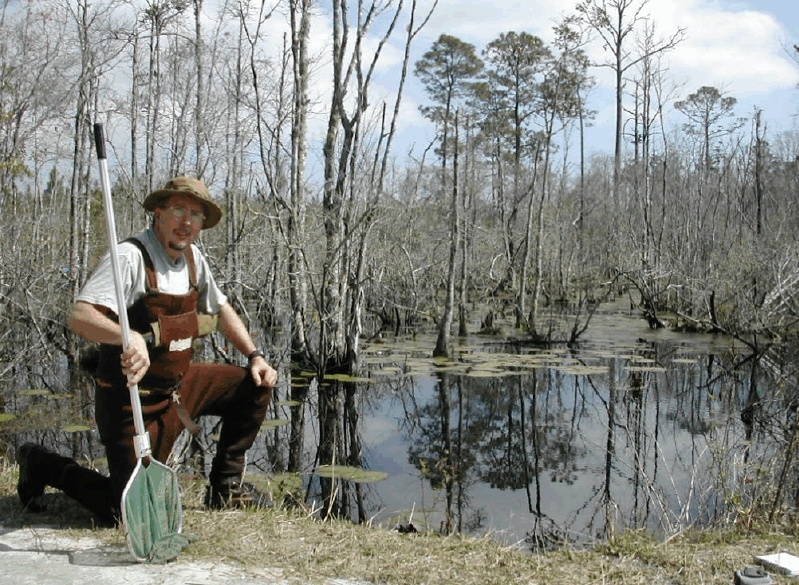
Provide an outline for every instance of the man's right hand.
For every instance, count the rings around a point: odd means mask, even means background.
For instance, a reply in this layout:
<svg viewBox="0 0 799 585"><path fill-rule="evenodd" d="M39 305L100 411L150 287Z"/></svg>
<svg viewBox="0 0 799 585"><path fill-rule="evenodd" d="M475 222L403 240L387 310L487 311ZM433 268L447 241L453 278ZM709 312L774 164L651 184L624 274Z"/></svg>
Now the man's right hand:
<svg viewBox="0 0 799 585"><path fill-rule="evenodd" d="M108 317L109 310L79 300L75 305L69 319L68 325L71 330L92 342L110 345L122 345L122 334L121 327L118 322ZM131 330L129 347L121 354L121 366L123 374L127 377L129 386L136 384L143 378L150 366L150 360L146 342L142 335L135 331Z"/></svg>
<svg viewBox="0 0 799 585"><path fill-rule="evenodd" d="M143 336L136 331L130 331L130 344L121 355L121 365L123 374L127 377L129 387L139 383L146 373L150 365L150 360L146 342Z"/></svg>

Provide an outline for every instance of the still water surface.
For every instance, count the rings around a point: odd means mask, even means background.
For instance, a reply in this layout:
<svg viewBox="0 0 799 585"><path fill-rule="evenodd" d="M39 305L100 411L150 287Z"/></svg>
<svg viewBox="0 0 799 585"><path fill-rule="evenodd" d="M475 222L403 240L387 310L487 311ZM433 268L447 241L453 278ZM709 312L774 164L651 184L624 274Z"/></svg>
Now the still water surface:
<svg viewBox="0 0 799 585"><path fill-rule="evenodd" d="M783 386L796 387L790 362L749 359L746 349L724 337L653 331L627 307L609 305L597 312L577 348L558 346L535 348L477 335L452 340L453 360L432 359L434 336L391 337L363 344L363 378L357 382L335 381L341 406L336 447L349 464L389 474L383 481L345 486L346 511L352 518L391 528L411 524L416 528L490 534L502 543L534 548L594 542L624 528L647 528L662 538L692 525L724 519L732 499L743 506L759 484L751 480L755 473L775 472L780 446L788 442ZM94 429L72 433L30 419L46 403L74 418L75 409L35 394L19 397L13 404L28 429L19 440L34 440L77 457L103 457ZM319 480L314 474L321 432L316 382L300 407L286 403L297 380L283 370L273 418L290 419L305 415L301 464L308 499L319 499ZM248 460L253 471L283 471L289 458L290 424L267 430ZM218 432L213 420L204 422L208 435ZM92 402L86 395L79 399L83 410ZM351 405L341 398L349 392Z"/></svg>
<svg viewBox="0 0 799 585"><path fill-rule="evenodd" d="M391 527L411 522L416 528L451 529L477 534L489 533L503 543L545 548L561 542L590 543L620 529L644 527L661 536L720 518L725 512L724 500L742 490L755 452L766 458L772 439L764 435L757 444L756 426L743 424L742 416L754 393L768 394L770 375L743 366L746 353L725 337L648 330L645 322L619 308L597 314L577 349L556 346L543 349L509 345L474 336L456 347L454 361L431 360L432 339L386 339L363 347L369 381L357 383L358 437L343 440L360 441L363 467L389 473L385 480L363 486L366 516L374 523Z"/></svg>

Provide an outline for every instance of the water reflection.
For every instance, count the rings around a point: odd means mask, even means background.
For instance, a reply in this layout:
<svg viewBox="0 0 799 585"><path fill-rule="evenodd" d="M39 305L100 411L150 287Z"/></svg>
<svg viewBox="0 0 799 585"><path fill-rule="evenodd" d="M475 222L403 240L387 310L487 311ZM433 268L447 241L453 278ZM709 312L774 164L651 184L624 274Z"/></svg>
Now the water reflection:
<svg viewBox="0 0 799 585"><path fill-rule="evenodd" d="M356 431L363 454L360 465L389 472L389 480L369 486L359 515L389 526L413 521L419 528L492 534L505 543L523 542L536 550L566 543L590 543L626 528L646 528L661 536L723 517L730 497L742 501L746 481L739 481L753 450L755 424L742 422L741 411L751 403L756 380L764 374L734 368L743 358L730 348L724 355L708 354L671 342L642 342L622 349L596 346L572 350L536 351L488 344L466 348L454 363L420 359L418 346L386 343L370 361L371 382L357 384L363 414ZM755 449L762 452L771 439Z"/></svg>
<svg viewBox="0 0 799 585"><path fill-rule="evenodd" d="M799 441L792 417L796 409L794 356L782 354L754 355L721 338L658 333L646 340L634 320L621 325L619 316L603 326L599 315L601 334L576 348L536 349L473 336L457 350L454 360L431 359L434 337L394 338L363 348L364 382L333 377L320 384L312 373L283 371L271 418L288 420L288 425L266 427L248 462L252 471L300 473L304 483L298 498L302 505L313 505L320 515L339 515L392 528L402 527L490 535L506 544L516 543L534 549L595 542L627 528L646 528L662 538L693 525L734 518L740 521L778 513L797 497L792 455ZM101 449L94 432L64 433L64 423L40 422L57 412L71 424L91 419L89 396L73 395L75 404L68 406L65 399L17 392L5 405L19 416L13 441L35 440L78 458L99 458ZM317 465L333 463L388 472L389 478L378 482L340 481L312 474ZM177 452L185 463L208 469L216 422L206 419L201 443Z"/></svg>

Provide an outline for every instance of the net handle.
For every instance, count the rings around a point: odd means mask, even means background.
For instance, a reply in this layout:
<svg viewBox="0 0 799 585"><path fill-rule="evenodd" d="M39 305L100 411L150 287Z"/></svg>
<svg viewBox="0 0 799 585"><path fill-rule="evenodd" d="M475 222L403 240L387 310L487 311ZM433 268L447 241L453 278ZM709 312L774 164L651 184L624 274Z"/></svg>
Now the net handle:
<svg viewBox="0 0 799 585"><path fill-rule="evenodd" d="M131 339L130 328L121 278L121 272L117 248L117 235L107 162L103 123L94 123L94 136L99 166L109 246L109 251L113 274L117 302L119 322L122 330L122 345L123 351L129 346ZM135 431L134 446L137 458L142 458L151 454L149 435L145 429L141 404L138 388L138 384L131 384L129 390Z"/></svg>

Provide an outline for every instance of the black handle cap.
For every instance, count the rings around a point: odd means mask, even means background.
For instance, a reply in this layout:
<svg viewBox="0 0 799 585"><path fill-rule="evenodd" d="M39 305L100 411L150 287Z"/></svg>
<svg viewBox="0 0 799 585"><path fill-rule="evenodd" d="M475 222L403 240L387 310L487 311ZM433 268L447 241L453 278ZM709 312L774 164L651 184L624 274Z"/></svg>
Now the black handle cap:
<svg viewBox="0 0 799 585"><path fill-rule="evenodd" d="M94 136L97 155L99 159L106 159L106 151L104 135L103 127L103 123L94 123Z"/></svg>

